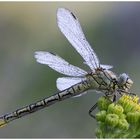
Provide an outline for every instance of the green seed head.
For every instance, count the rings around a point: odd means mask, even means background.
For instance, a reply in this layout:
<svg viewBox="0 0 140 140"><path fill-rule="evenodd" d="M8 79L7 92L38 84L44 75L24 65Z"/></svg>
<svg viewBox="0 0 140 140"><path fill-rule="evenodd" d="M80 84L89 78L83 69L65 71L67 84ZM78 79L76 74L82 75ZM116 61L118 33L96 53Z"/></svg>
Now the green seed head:
<svg viewBox="0 0 140 140"><path fill-rule="evenodd" d="M125 119L127 119L129 123L133 124L134 123L139 123L140 117L140 112L128 112L127 114L127 118Z"/></svg>
<svg viewBox="0 0 140 140"><path fill-rule="evenodd" d="M113 113L111 114L116 114L121 115L123 112L123 107L120 105L118 105L114 103L113 103L109 105L107 111L108 114Z"/></svg>
<svg viewBox="0 0 140 140"><path fill-rule="evenodd" d="M119 118L119 116L115 114L107 114L105 121L106 125L108 125L112 127L114 127L118 124Z"/></svg>
<svg viewBox="0 0 140 140"><path fill-rule="evenodd" d="M140 138L140 103L138 103L139 98L136 96L123 95L114 103L113 103L106 98L108 97L103 97L99 98L98 103L98 107L100 111L96 113L96 119L98 123L98 127L96 131L96 134L97 138Z"/></svg>
<svg viewBox="0 0 140 140"><path fill-rule="evenodd" d="M103 138L102 130L98 128L96 128L95 133L97 138Z"/></svg>
<svg viewBox="0 0 140 140"><path fill-rule="evenodd" d="M106 112L107 111L103 110L97 113L96 114L96 119L97 121L101 121L104 122L106 117Z"/></svg>
<svg viewBox="0 0 140 140"><path fill-rule="evenodd" d="M111 102L109 99L103 96L99 98L97 102L99 110L107 110L108 106Z"/></svg>
<svg viewBox="0 0 140 140"><path fill-rule="evenodd" d="M123 130L128 130L129 126L128 121L127 123L126 119L119 119L118 123L118 127Z"/></svg>

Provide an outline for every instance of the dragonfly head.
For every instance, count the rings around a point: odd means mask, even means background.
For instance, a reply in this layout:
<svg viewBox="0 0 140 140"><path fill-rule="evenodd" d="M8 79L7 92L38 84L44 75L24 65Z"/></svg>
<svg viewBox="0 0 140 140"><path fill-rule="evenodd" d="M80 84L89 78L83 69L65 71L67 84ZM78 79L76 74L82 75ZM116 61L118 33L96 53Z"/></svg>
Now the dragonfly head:
<svg viewBox="0 0 140 140"><path fill-rule="evenodd" d="M133 82L126 73L123 73L122 75L121 73L118 79L118 81L119 87L126 91L128 91L132 85L133 83Z"/></svg>

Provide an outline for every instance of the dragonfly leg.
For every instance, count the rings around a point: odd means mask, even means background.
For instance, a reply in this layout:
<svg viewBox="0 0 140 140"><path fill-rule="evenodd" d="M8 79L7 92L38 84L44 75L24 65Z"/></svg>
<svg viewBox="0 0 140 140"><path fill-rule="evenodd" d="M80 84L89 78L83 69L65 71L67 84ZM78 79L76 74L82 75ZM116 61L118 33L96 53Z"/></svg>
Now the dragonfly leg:
<svg viewBox="0 0 140 140"><path fill-rule="evenodd" d="M97 105L97 104L98 103L94 104L94 107L93 105L89 111L89 115L93 118L95 119L95 115L92 114L92 112L96 109Z"/></svg>
<svg viewBox="0 0 140 140"><path fill-rule="evenodd" d="M136 94L134 93L128 92L124 92L130 95L136 96Z"/></svg>
<svg viewBox="0 0 140 140"><path fill-rule="evenodd" d="M116 102L117 98L117 95L115 93L113 96L113 102Z"/></svg>
<svg viewBox="0 0 140 140"><path fill-rule="evenodd" d="M119 90L119 94L122 95L124 95L120 92L122 92L126 94L136 96L136 94L131 92L128 92L123 90Z"/></svg>

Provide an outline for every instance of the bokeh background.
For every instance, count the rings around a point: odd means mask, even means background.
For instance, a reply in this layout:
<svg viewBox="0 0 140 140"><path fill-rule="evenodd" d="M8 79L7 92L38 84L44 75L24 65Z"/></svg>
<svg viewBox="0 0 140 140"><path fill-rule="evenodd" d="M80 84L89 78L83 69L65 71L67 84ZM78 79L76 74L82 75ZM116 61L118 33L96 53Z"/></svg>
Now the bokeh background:
<svg viewBox="0 0 140 140"><path fill-rule="evenodd" d="M48 96L57 91L55 82L57 78L63 76L44 65L36 63L34 56L34 52L38 50L50 51L59 55L64 58L69 62L82 68L89 70L83 63L83 61L79 54L72 48L70 44L58 29L56 21L56 10L60 7L65 7L73 11L78 17L84 32L89 42L96 52L102 64L109 64L114 66L113 71L117 74L124 72L129 74L134 83L132 90L140 95L140 90L139 86L140 80L140 3L136 2L60 2L22 3L7 3L1 2L0 5L0 115L14 110L17 108L24 106ZM78 98L72 98L56 104L26 117L15 121L0 129L0 137L3 138L95 138L94 131L96 127L96 121L88 116L88 111L101 95L94 92L90 92L88 94Z"/></svg>

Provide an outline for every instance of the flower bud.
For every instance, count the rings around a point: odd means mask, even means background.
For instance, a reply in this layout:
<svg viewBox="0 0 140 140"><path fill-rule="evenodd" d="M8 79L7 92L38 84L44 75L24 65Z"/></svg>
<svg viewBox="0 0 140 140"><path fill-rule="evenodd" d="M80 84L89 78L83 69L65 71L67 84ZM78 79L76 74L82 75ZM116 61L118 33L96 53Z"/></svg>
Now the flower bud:
<svg viewBox="0 0 140 140"><path fill-rule="evenodd" d="M112 127L115 127L118 123L119 119L118 115L114 114L107 114L105 121L106 124Z"/></svg>
<svg viewBox="0 0 140 140"><path fill-rule="evenodd" d="M140 119L140 112L128 112L127 114L127 118L126 118L128 122L133 124L134 123L138 123Z"/></svg>
<svg viewBox="0 0 140 140"><path fill-rule="evenodd" d="M120 114L119 117L121 119L125 119L126 117L126 115L124 114Z"/></svg>
<svg viewBox="0 0 140 140"><path fill-rule="evenodd" d="M97 121L101 121L104 122L106 117L106 112L107 111L103 110L101 111L95 114L97 115L95 116Z"/></svg>
<svg viewBox="0 0 140 140"><path fill-rule="evenodd" d="M96 114L96 119L98 123L98 129L96 132L96 136L99 138L140 138L140 103L138 102L139 98L138 96L133 96L124 94L124 95L119 98L115 103L112 103L111 101L104 97L100 98L98 103L100 111L97 113Z"/></svg>
<svg viewBox="0 0 140 140"><path fill-rule="evenodd" d="M114 103L113 103L109 105L108 108L107 113L110 113L120 115L123 113L123 109L121 105L118 105Z"/></svg>
<svg viewBox="0 0 140 140"><path fill-rule="evenodd" d="M108 106L111 102L109 99L103 96L99 98L97 103L98 105L99 110L107 110Z"/></svg>
<svg viewBox="0 0 140 140"><path fill-rule="evenodd" d="M128 103L127 101L124 105L124 109L125 113L127 113L133 111L133 110L135 107L135 103L134 103L130 101Z"/></svg>
<svg viewBox="0 0 140 140"><path fill-rule="evenodd" d="M96 128L95 133L97 138L103 138L102 130L98 128Z"/></svg>
<svg viewBox="0 0 140 140"><path fill-rule="evenodd" d="M132 96L124 95L116 102L119 104L123 107L125 113L131 112L134 111L140 111L140 106L138 102L139 98L138 96Z"/></svg>
<svg viewBox="0 0 140 140"><path fill-rule="evenodd" d="M126 119L119 119L118 123L118 127L123 130L128 130L129 126L128 121L127 123Z"/></svg>

